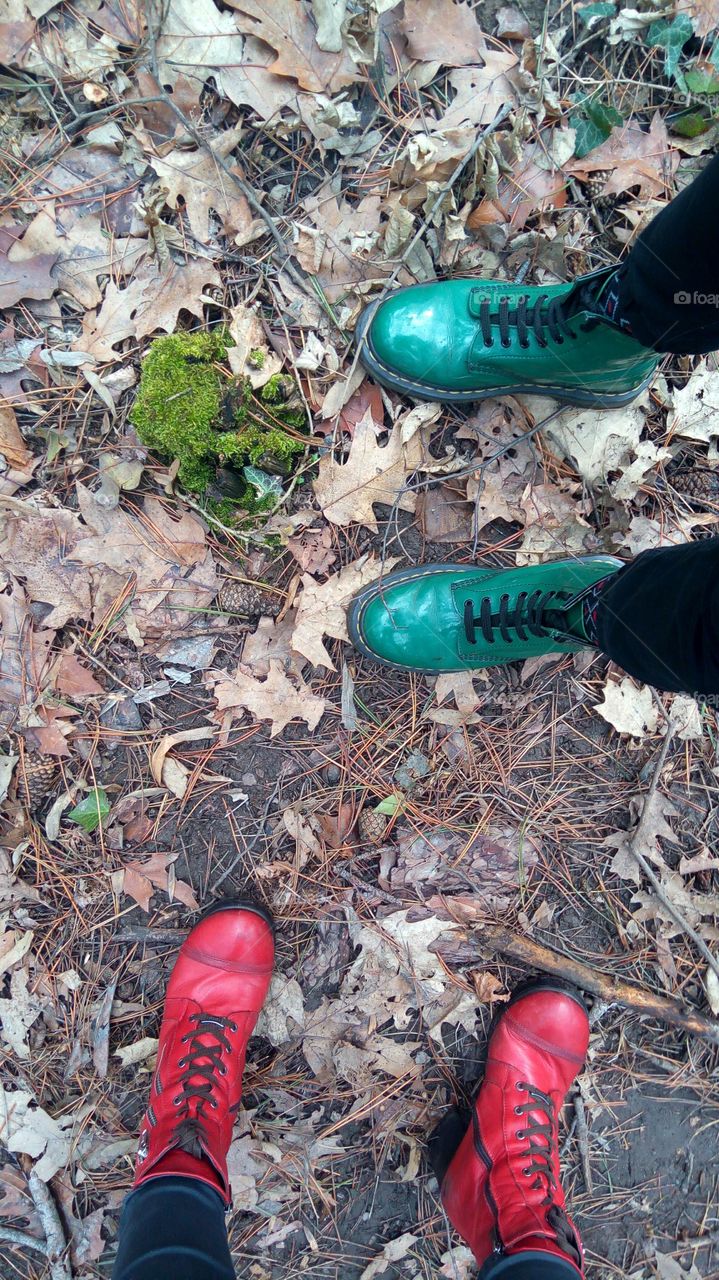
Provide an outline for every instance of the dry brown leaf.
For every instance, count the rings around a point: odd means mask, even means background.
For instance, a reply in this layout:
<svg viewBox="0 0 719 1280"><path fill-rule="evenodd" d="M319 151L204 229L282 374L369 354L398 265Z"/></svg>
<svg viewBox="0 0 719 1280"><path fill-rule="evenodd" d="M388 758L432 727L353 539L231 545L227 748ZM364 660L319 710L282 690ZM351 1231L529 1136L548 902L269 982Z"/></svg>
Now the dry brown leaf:
<svg viewBox="0 0 719 1280"><path fill-rule="evenodd" d="M93 570L92 616L99 621L128 580L134 581L135 592L131 606L123 615L123 625L130 621L143 632L149 628L181 630L189 624L190 616L186 610L206 607L217 593L216 571L212 554L207 547L205 530L198 520L187 512L177 521L157 498L146 497L135 515L119 507L111 509L99 505L86 486L78 485L79 506L89 533L73 548L72 559Z"/></svg>
<svg viewBox="0 0 719 1280"><path fill-rule="evenodd" d="M26 593L15 579L11 579L9 591L0 592L0 724L6 727L16 723L19 707L32 706L46 679L48 667L48 655L55 636L54 630L37 628Z"/></svg>
<svg viewBox="0 0 719 1280"><path fill-rule="evenodd" d="M373 195L365 196L356 206L338 198L327 183L305 201L302 206L312 223L297 222L295 255L305 270L319 279L329 300L334 302L347 294L349 285L371 282L385 277L391 270L390 264L370 261L380 242L382 208L380 197Z"/></svg>
<svg viewBox="0 0 719 1280"><path fill-rule="evenodd" d="M378 524L372 507L377 502L391 507L396 503L400 510L414 512L416 503L416 494L402 491L410 476L421 464L424 454L421 438L416 434L405 447L401 442L401 428L396 423L384 448L378 444L373 417L369 409L355 429L348 459L344 464L338 463L331 454L324 454L319 462L318 476L312 488L326 518L336 525L345 526L355 520L376 532Z"/></svg>
<svg viewBox="0 0 719 1280"><path fill-rule="evenodd" d="M155 851L144 861L136 860L126 863L123 868L112 874L113 887L116 893L124 892L133 898L144 911L150 913L150 900L155 888L169 893L169 873L175 861L179 856L179 850L174 853ZM183 881L175 879L173 874L172 891L172 898L178 900L191 910L197 910L199 905L191 886Z"/></svg>
<svg viewBox="0 0 719 1280"><path fill-rule="evenodd" d="M177 210L180 197L184 203L191 230L201 243L208 244L211 238L210 215L213 210L221 221L224 234L232 237L238 246L246 244L253 224L253 216L246 198L214 159L204 150L181 150L177 148L162 155L152 155L150 163L167 191L166 203ZM246 126L242 122L221 133L211 145L214 155L226 159L239 142ZM242 177L242 172L236 164L232 170Z"/></svg>
<svg viewBox="0 0 719 1280"><path fill-rule="evenodd" d="M496 197L485 196L467 218L467 228L471 230L495 224L508 224L516 231L522 229L532 213L553 209L565 208L566 202L566 179L560 170L551 171L541 166L545 155L535 143L526 147L521 161L511 174L501 176L498 184Z"/></svg>
<svg viewBox="0 0 719 1280"><path fill-rule="evenodd" d="M424 490L418 495L416 507L417 523L423 535L429 542L455 544L469 541L473 535L474 506L466 500L466 483L458 482L435 486L430 490Z"/></svg>
<svg viewBox="0 0 719 1280"><path fill-rule="evenodd" d="M666 125L657 111L647 133L633 120L621 127L615 127L607 141L590 151L585 157L571 161L565 165L565 172L584 178L597 171L611 170L602 194L621 194L639 187L638 196L644 199L668 195L668 186L679 162L679 153L670 147Z"/></svg>
<svg viewBox="0 0 719 1280"><path fill-rule="evenodd" d="M58 660L53 666L51 679L53 688L59 693L73 699L102 696L105 692L102 686L74 654L66 651L60 655Z"/></svg>
<svg viewBox="0 0 719 1280"><path fill-rule="evenodd" d="M242 711L247 711L257 719L270 721L272 725L270 737L276 737L294 718L306 721L310 731L316 728L325 710L325 699L314 695L301 678L296 678L296 684L292 683L276 661L270 661L268 674L265 680L256 679L239 668L232 678L220 678L215 686L214 692L218 709L212 717L224 725L241 716Z"/></svg>
<svg viewBox="0 0 719 1280"><path fill-rule="evenodd" d="M618 681L610 676L603 690L604 700L596 705L595 710L620 733L626 733L641 740L656 732L659 718L659 712L655 704L650 686L637 684L627 675Z"/></svg>
<svg viewBox="0 0 719 1280"><path fill-rule="evenodd" d="M150 769L153 777L158 785L167 787L173 794L182 800L187 790L189 770L178 761L168 757L168 752L181 743L199 741L214 736L216 730L208 726L201 726L196 728L177 732L169 735L164 735L158 746L152 753L150 759Z"/></svg>
<svg viewBox="0 0 719 1280"><path fill-rule="evenodd" d="M267 70L275 54L254 36L241 36L234 16L219 10L212 0L170 0L163 8L164 20L158 40L158 54L163 84L175 85L175 95L179 81L189 77L195 88L195 102L199 101L205 80L211 77L215 80L220 96L225 95L236 105L247 105L253 108L263 120L267 120L297 99L297 85Z"/></svg>
<svg viewBox="0 0 719 1280"><path fill-rule="evenodd" d="M610 835L602 842L604 847L617 850L609 868L623 879L632 881L637 885L641 884L641 870L630 849L632 841L638 852L662 870L666 870L666 863L658 843L659 837L676 844L676 836L667 819L677 816L677 809L657 789L650 797L634 797L630 803L630 813L632 824L629 830ZM637 836L637 826L640 816L644 816L644 806L648 806L641 833Z"/></svg>
<svg viewBox="0 0 719 1280"><path fill-rule="evenodd" d="M97 307L103 298L97 278L111 274L115 277L133 274L148 251L148 240L138 238L115 238L103 231L99 214L88 214L80 207L66 206L57 215L55 202L47 201L29 225L22 239L13 246L8 255L11 261L19 262L50 248L58 255L53 272L55 287L66 292L85 308Z"/></svg>
<svg viewBox="0 0 719 1280"><path fill-rule="evenodd" d="M22 470L34 462L33 456L28 449L18 427L16 415L11 406L7 404L0 404L0 453L6 461L9 468Z"/></svg>
<svg viewBox="0 0 719 1280"><path fill-rule="evenodd" d="M583 517L583 507L587 505L552 483L540 485L528 485L520 501L523 521L526 527L517 556L517 565L532 564L559 557L582 554L593 548L591 527Z"/></svg>
<svg viewBox="0 0 719 1280"><path fill-rule="evenodd" d="M451 67L463 67L483 60L487 53L486 40L477 21L477 10L470 4L455 0L405 0L403 18L399 24L399 29L406 37L410 55L420 61L434 62Z"/></svg>
<svg viewBox="0 0 719 1280"><path fill-rule="evenodd" d="M229 0L230 6L243 16L237 21L245 33L259 39L276 51L277 56L269 66L270 73L298 80L300 87L314 93L326 92L332 94L362 78L363 73L344 49L337 53L328 53L319 48L315 40L316 30L300 0L251 0Z"/></svg>
<svg viewBox="0 0 719 1280"><path fill-rule="evenodd" d="M516 100L516 91L507 73L517 66L518 58L505 50L489 49L484 52L481 66L461 66L449 75L448 80L455 92L452 102L439 118L432 133L442 133L469 125L475 128L490 124L500 108Z"/></svg>
<svg viewBox="0 0 719 1280"><path fill-rule="evenodd" d="M349 640L346 619L347 608L351 599L360 589L380 576L382 572L388 573L397 562L397 558L391 558L383 562L366 556L333 574L323 585L306 573L302 579L302 593L300 597L291 642L293 650L303 655L315 666L323 665L332 670L336 669L323 642L323 636L328 635L340 640Z"/></svg>
<svg viewBox="0 0 719 1280"><path fill-rule="evenodd" d="M332 532L329 526L325 524L320 530L304 530L302 533L288 539L287 546L302 570L314 575L324 575L337 559L337 553L334 548Z"/></svg>
<svg viewBox="0 0 719 1280"><path fill-rule="evenodd" d="M7 308L13 306L22 299L46 299L51 298L58 284L50 274L57 259L54 253L42 253L18 262L11 261L7 255L0 255L0 308Z"/></svg>
<svg viewBox="0 0 719 1280"><path fill-rule="evenodd" d="M203 296L204 289L219 287L221 279L213 266L205 259L194 259L184 264L173 263L168 273L162 275L156 263L145 263L130 282L122 289L111 279L108 283L102 305L97 312L87 313L83 318L83 331L72 346L101 362L120 359L114 347L126 338L133 337L140 338L159 330L174 332L180 311L184 310L201 319L206 300Z"/></svg>
<svg viewBox="0 0 719 1280"><path fill-rule="evenodd" d="M23 579L30 600L52 606L44 620L46 627L59 628L75 617L87 618L91 610L91 593L89 575L73 561L73 553L85 532L77 514L62 508L37 508L31 505L22 507L18 504L7 516L3 533L0 537L0 559L7 570Z"/></svg>

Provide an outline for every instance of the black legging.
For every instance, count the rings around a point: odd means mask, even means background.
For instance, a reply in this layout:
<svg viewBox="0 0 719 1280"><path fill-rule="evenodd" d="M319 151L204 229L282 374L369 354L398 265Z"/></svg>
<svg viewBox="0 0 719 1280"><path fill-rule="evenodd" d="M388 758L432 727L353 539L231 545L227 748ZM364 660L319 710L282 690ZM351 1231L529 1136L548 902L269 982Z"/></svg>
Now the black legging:
<svg viewBox="0 0 719 1280"><path fill-rule="evenodd" d="M633 334L641 343L658 351L679 354L702 354L719 349L719 238L716 219L719 214L719 157L714 157L691 184L676 197L652 220L628 255L620 276L619 309L631 324Z"/></svg>

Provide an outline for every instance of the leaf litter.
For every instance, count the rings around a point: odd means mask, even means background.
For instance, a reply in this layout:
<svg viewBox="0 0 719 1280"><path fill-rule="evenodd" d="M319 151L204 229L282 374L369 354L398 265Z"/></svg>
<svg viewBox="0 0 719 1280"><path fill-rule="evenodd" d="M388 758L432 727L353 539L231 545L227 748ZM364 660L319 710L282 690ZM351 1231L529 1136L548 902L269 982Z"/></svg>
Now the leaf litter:
<svg viewBox="0 0 719 1280"><path fill-rule="evenodd" d="M713 773L714 712L688 698L660 698L585 656L526 669L516 685L511 669L405 680L362 663L347 645L346 607L354 592L401 564L487 556L498 566L596 551L632 553L714 532L712 501L688 502L675 476L716 465L715 360L672 361L646 397L618 412L564 408L539 434L527 435L554 407L530 397L483 402L465 412L405 403L373 386L353 360L351 337L362 305L389 287L464 274L548 283L615 260L712 146L712 120L691 140L675 130L672 96L696 74L693 45L673 46L669 18L628 11L546 19L501 8L496 23L462 0L374 0L367 5L169 0L160 18L138 7L14 3L5 32L17 121L2 120L9 197L0 239L0 292L8 323L0 335L0 700L3 845L0 867L0 1027L11 1070L0 1107L2 1217L39 1235L23 1157L61 1202L75 1274L84 1274L109 1246L128 1157L157 1031L167 960L196 910L222 891L253 885L276 911L285 937L251 1080L263 1105L245 1110L231 1152L236 1209L268 1223L246 1244L264 1275L292 1237L304 1262L343 1240L358 1277L423 1269L458 1275L468 1259L407 1214L391 1241L342 1223L335 1172L354 1186L358 1213L383 1213L359 1194L378 1170L411 1191L424 1135L478 1030L478 1011L503 1000L514 978L447 916L453 894L531 935L576 911L599 966L631 964L637 983L660 981L690 1002L717 1007L712 981L626 850L641 820L641 845L671 901L716 952L717 868L699 822L696 779ZM278 375L295 379L307 421L305 455L294 476L272 477L273 509L228 518L221 495L198 500L178 486L172 458L148 454L128 421L143 355L156 334L227 327L227 371L261 389ZM598 899L609 897L616 933L592 934L590 912L576 903L574 855ZM670 716L676 741L662 785L646 796L646 766ZM690 4L686 32L710 41L719 21L715 6ZM245 613L222 609L226 578L245 584ZM476 137L503 106L512 113L495 135ZM119 1108L102 1103L96 1083L106 1073ZM601 107L577 90L587 78ZM594 1248L613 1248L597 1227Z"/></svg>

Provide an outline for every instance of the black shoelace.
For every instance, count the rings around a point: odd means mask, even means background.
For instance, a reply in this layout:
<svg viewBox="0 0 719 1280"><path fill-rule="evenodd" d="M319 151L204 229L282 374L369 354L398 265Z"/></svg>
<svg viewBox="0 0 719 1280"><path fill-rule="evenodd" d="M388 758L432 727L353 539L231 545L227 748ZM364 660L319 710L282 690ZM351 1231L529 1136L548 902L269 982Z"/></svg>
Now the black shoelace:
<svg viewBox="0 0 719 1280"><path fill-rule="evenodd" d="M548 294L539 294L534 301L530 301L529 295L523 295L518 298L514 309L510 309L509 297L504 296L498 300L496 313L492 313L492 301L489 297L481 299L479 306L479 321L485 346L490 347L494 344L493 328L498 325L501 345L508 348L511 344L510 328L516 327L520 347L526 349L530 346L529 335L531 329L539 346L543 348L548 345L548 335L556 343L561 345L567 337L575 339L580 335L569 324L567 298L552 297Z"/></svg>
<svg viewBox="0 0 719 1280"><path fill-rule="evenodd" d="M556 1118L554 1104L550 1096L526 1082L520 1082L516 1087L529 1095L525 1103L515 1106L514 1110L516 1115L526 1115L527 1119L525 1128L517 1131L516 1136L520 1141L527 1140L530 1163L523 1168L523 1175L528 1177L533 1176L532 1189L545 1189L546 1193L543 1203L550 1206L553 1201L553 1194L557 1185L553 1165L554 1146L556 1130ZM545 1116L545 1120L537 1119L538 1112Z"/></svg>
<svg viewBox="0 0 719 1280"><path fill-rule="evenodd" d="M475 603L471 600L465 600L463 615L465 633L468 643L477 644L477 631L480 630L485 641L490 644L495 642L497 629L504 643L511 644L516 639L527 641L527 633L542 639L556 629L549 625L544 615L548 608L561 608L562 604L571 598L570 592L544 591L540 589L530 593L520 591L513 602L508 594L500 596L498 612L493 612L491 599L486 596L480 600L479 615L475 616Z"/></svg>
<svg viewBox="0 0 719 1280"><path fill-rule="evenodd" d="M225 1032L237 1032L237 1026L232 1020L215 1014L197 1013L190 1016L190 1021L195 1023L195 1030L183 1036L182 1042L190 1044L187 1052L177 1063L183 1069L180 1079L180 1092L172 1099L179 1112L175 1135L178 1145L192 1154L197 1153L198 1143L203 1130L202 1120L206 1103L214 1110L219 1105L213 1096L217 1083L217 1076L227 1075L227 1068L222 1061L222 1055L231 1051L232 1046ZM195 1099L198 1103L196 1116L190 1115L190 1105Z"/></svg>

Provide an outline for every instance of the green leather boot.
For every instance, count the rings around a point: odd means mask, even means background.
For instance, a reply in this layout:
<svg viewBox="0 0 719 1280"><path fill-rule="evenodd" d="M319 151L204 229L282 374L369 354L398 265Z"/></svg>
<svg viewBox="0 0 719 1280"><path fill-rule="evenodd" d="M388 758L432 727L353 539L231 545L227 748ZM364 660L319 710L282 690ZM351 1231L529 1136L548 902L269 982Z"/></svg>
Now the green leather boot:
<svg viewBox="0 0 719 1280"><path fill-rule="evenodd" d="M377 382L418 399L461 403L504 394L539 393L569 403L602 407L620 406L633 400L650 381L661 358L600 312L596 303L616 271L609 267L578 278L575 282L535 287L474 279L460 279L405 288L366 308L359 320L357 335L365 338L359 357Z"/></svg>
<svg viewBox="0 0 719 1280"><path fill-rule="evenodd" d="M352 601L348 615L349 640L364 655L391 667L422 672L446 672L500 665L555 652L573 652L593 644L585 625L585 602L593 607L592 588L624 566L616 557L599 555L502 570L463 565L426 565L394 572L364 588Z"/></svg>

